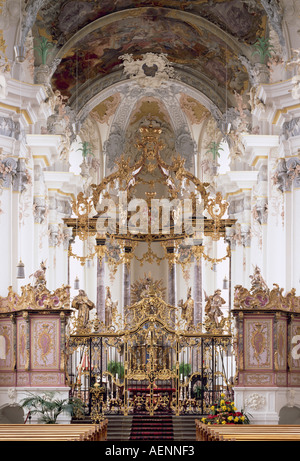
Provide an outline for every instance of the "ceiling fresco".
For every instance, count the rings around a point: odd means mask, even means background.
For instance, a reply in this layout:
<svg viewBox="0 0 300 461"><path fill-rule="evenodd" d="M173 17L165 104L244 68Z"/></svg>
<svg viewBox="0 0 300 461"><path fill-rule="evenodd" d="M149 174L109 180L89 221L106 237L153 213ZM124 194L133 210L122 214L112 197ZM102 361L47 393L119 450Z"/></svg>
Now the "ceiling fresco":
<svg viewBox="0 0 300 461"><path fill-rule="evenodd" d="M163 123L169 124L171 126L170 118L168 112L165 107L163 103L159 100L153 97L145 97L140 99L134 108L131 115L130 126L137 123L144 119L149 119L149 120L153 119L158 120Z"/></svg>
<svg viewBox="0 0 300 461"><path fill-rule="evenodd" d="M91 22L97 19L113 13L127 9L149 7L174 9L181 11L185 11L207 19L212 22L225 31L231 34L237 38L251 44L255 41L256 35L262 31L264 27L266 16L265 12L259 1L247 0L218 0L214 1L200 0L130 0L104 0L76 1L56 0L54 3L52 0L44 2L44 6L40 9L37 22L38 27L47 31L49 36L61 46L65 42L76 32ZM162 10L157 13L163 15Z"/></svg>
<svg viewBox="0 0 300 461"><path fill-rule="evenodd" d="M138 58L146 52L165 53L172 64L177 64L183 67L187 66L204 75L216 86L225 85L231 91L241 91L247 87L247 75L237 56L237 52L230 47L229 37L241 45L248 47L264 32L266 21L266 12L259 1L247 0L185 0L101 0L77 1L55 0L57 1L40 0L41 7L37 13L34 29L35 37L45 36L56 45L52 56L61 49L65 51L52 79L52 85L65 96L72 97L77 81L78 87L88 81L102 77L121 67L120 55L128 53ZM85 33L68 48L68 43L84 28ZM89 31L91 24L103 20L97 29ZM221 33L215 33L204 25L212 25ZM202 27L195 23L195 19L205 21ZM33 0L28 0L28 5L33 4Z"/></svg>
<svg viewBox="0 0 300 461"><path fill-rule="evenodd" d="M26 0L27 15L22 31L32 29L35 46L39 38L46 37L53 45L47 59L52 90L58 90L82 122L93 108L93 116L101 123L115 123L113 117L120 112L121 100L126 92L126 83L135 85L124 71L124 56L130 56L135 62L150 54L165 56L174 72L174 77L164 91L173 95L172 80L180 85L178 101L181 113L177 124L183 125L183 119L190 124L201 124L210 114L222 124L222 115L230 108L236 110L236 95L243 95L247 104L253 79L252 64L257 61L253 57L253 45L259 37L268 36L272 19L269 11L278 0L88 0ZM167 114L151 98L142 102L135 109L131 123L142 114L158 111L166 124ZM94 101L101 101L101 95L115 85L118 94L114 97L111 90L108 99L98 106ZM156 94L144 88L139 98ZM40 66L41 58L36 50L35 55L35 66ZM191 99L194 89L198 95Z"/></svg>
<svg viewBox="0 0 300 461"><path fill-rule="evenodd" d="M117 21L91 32L78 41L73 48L69 49L57 68L52 80L54 85L66 96L71 96L76 84L82 85L87 81L106 75L120 67L121 61L120 56L128 53L138 58L143 54L148 52L166 54L171 63L191 67L196 71L203 73L217 85L226 85L231 88L231 83L242 66L238 64L235 55L221 38L208 31L203 30L178 19L158 15L151 10L136 17L129 17L125 20ZM235 83L235 90L240 91L244 86L244 80L248 79L245 72L240 84Z"/></svg>

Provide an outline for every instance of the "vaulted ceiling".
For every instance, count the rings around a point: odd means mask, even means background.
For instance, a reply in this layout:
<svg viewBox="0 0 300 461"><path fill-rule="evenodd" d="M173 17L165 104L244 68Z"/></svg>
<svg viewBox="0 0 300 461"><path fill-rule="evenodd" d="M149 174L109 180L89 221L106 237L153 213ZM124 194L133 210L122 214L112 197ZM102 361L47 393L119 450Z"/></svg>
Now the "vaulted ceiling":
<svg viewBox="0 0 300 461"><path fill-rule="evenodd" d="M61 0L26 0L27 13L22 28L23 40L31 27L35 43L43 36L53 45L49 50L47 62L52 72L51 82L53 90L58 90L67 98L69 106L78 112L83 111L85 115L95 109L98 114L103 110L102 102L115 95L128 92L128 78L123 71L123 55L132 55L133 60L139 60L147 53L164 54L175 71L174 85L169 87L169 106L178 114L170 101L175 94L197 99L199 107L193 108L199 113L211 109L210 103L223 114L228 107L236 107L236 94L248 94L250 86L249 64L257 61L253 54L253 45L258 37L268 37L271 28L277 33L280 44L285 46L280 23L280 9L278 0L185 0L89 0L83 1ZM153 110L160 110L161 117L165 109L154 104L153 98L162 96L154 91L148 92L148 103L144 99L143 106L137 104L140 98L145 98L145 91L132 100L130 105L138 111L147 106ZM41 64L40 57L36 51L35 57L36 65ZM115 104L114 109L116 114L120 104ZM134 117L131 113L131 122Z"/></svg>
<svg viewBox="0 0 300 461"><path fill-rule="evenodd" d="M262 2L250 0L186 0L107 0L71 1L27 0L28 15L33 15L35 37L44 36L55 45L51 53L52 58L58 58L59 62L52 78L53 85L65 95L70 97L78 87L95 79L100 79L120 69L121 55L128 53L137 58L148 52L165 53L172 64L196 75L200 81L206 79L216 86L225 86L232 91L240 91L247 86L247 72L239 59L239 55L245 55L251 60L251 46L259 36L264 36L267 31L268 16Z"/></svg>

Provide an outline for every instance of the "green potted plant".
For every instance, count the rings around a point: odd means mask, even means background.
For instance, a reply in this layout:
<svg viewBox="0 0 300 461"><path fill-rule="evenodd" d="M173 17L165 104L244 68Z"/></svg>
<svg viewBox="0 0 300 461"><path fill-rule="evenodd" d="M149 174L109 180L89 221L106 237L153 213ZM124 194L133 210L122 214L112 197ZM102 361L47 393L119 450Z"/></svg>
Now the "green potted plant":
<svg viewBox="0 0 300 461"><path fill-rule="evenodd" d="M220 152L224 150L223 149L221 146L221 142L218 143L214 141L212 141L209 145L206 154L211 154L212 156L213 161L213 165L212 169L214 174L218 173L217 172L218 164L218 158L220 158Z"/></svg>
<svg viewBox="0 0 300 461"><path fill-rule="evenodd" d="M83 158L83 162L80 166L81 168L81 172L82 176L87 177L89 174L89 159L93 156L94 156L90 143L87 141L83 141L79 144L82 146L76 150L81 152Z"/></svg>
<svg viewBox="0 0 300 461"><path fill-rule="evenodd" d="M124 377L124 367L122 363L115 361L114 362L113 360L109 362L107 366L107 369L115 378L117 374L118 376L119 379L123 379Z"/></svg>
<svg viewBox="0 0 300 461"><path fill-rule="evenodd" d="M84 160L86 160L88 156L94 156L90 143L88 141L84 141L80 143L81 145L81 147L77 149L77 151L81 151L82 155Z"/></svg>
<svg viewBox="0 0 300 461"><path fill-rule="evenodd" d="M43 36L38 41L38 46L36 47L35 48L40 56L42 61L42 65L46 65L47 59L48 54L50 49L53 48L54 44L47 39L47 38Z"/></svg>
<svg viewBox="0 0 300 461"><path fill-rule="evenodd" d="M21 406L28 409L31 415L38 415L38 422L46 424L56 424L58 416L63 412L67 412L71 415L73 415L75 408L78 413L80 407L83 405L80 399L60 399L55 397L56 392L46 392L42 395L39 395L31 393L20 402Z"/></svg>
<svg viewBox="0 0 300 461"><path fill-rule="evenodd" d="M179 372L180 376L182 375L183 377L188 376L190 375L191 371L191 364L187 363L185 363L181 362L179 366Z"/></svg>
<svg viewBox="0 0 300 461"><path fill-rule="evenodd" d="M201 386L197 385L196 385L193 390L195 395L196 395L196 399L199 399L200 398L202 394L202 390Z"/></svg>
<svg viewBox="0 0 300 461"><path fill-rule="evenodd" d="M270 43L270 39L265 37L258 37L256 41L253 46L254 50L252 54L254 54L252 55L259 54L260 64L266 64L267 60L272 56L272 53L274 49L273 45Z"/></svg>
<svg viewBox="0 0 300 461"><path fill-rule="evenodd" d="M50 50L50 49L54 47L54 43L47 41L49 40L45 37L41 37L38 41L38 46L37 46L33 48L37 51L41 58L41 65L39 65L36 69L35 80L36 78L36 83L45 84L49 83L49 68L47 64L47 57Z"/></svg>

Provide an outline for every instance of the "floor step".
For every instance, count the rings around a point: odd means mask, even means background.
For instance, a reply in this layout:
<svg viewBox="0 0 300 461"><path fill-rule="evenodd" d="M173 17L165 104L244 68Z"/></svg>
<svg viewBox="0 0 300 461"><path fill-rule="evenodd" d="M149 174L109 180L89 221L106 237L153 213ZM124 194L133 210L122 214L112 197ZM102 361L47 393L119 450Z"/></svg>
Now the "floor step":
<svg viewBox="0 0 300 461"><path fill-rule="evenodd" d="M173 425L172 416L168 415L157 415L153 416L143 415L134 415L132 420L132 424L130 436L130 440L149 441L153 441L174 440Z"/></svg>
<svg viewBox="0 0 300 461"><path fill-rule="evenodd" d="M199 415L185 415L183 416L173 416L173 424L174 436L174 440L179 441L196 441L196 430L195 419L199 419Z"/></svg>
<svg viewBox="0 0 300 461"><path fill-rule="evenodd" d="M168 415L158 415L152 416L142 415L125 416L121 415L106 415L104 418L108 420L107 441L123 441L134 440L138 441L147 440L158 441L162 440L185 441L196 441L196 432L195 419L202 419L199 415L172 416ZM82 423L92 424L90 417L83 420L73 420L71 424ZM143 435L138 434L143 429Z"/></svg>

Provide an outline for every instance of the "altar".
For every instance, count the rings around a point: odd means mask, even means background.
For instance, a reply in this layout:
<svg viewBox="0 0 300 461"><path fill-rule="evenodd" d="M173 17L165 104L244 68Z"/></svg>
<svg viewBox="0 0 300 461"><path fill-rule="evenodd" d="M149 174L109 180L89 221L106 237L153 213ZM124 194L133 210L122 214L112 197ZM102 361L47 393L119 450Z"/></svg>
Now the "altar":
<svg viewBox="0 0 300 461"><path fill-rule="evenodd" d="M138 387L136 388L129 388L128 390L129 402L132 402L134 409L133 413L135 414L147 411L150 403L151 398L153 398L153 403L156 408L160 412L171 412L171 403L176 394L176 388L168 387L157 387L153 388L153 396L151 396L151 391L149 387Z"/></svg>

